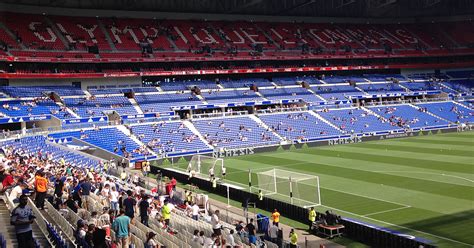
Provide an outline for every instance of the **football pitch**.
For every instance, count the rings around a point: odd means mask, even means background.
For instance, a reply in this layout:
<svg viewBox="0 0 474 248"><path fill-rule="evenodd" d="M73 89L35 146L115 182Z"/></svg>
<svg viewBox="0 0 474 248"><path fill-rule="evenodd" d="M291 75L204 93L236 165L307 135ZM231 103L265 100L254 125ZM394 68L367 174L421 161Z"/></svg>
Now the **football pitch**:
<svg viewBox="0 0 474 248"><path fill-rule="evenodd" d="M474 243L474 132L462 132L375 141L354 144L285 150L237 157L225 158L224 163L227 168L227 182L242 185L248 185L248 170L259 171L275 168L320 176L321 206L317 207L318 212L331 209L340 215L379 225L431 240L441 247L472 247Z"/></svg>

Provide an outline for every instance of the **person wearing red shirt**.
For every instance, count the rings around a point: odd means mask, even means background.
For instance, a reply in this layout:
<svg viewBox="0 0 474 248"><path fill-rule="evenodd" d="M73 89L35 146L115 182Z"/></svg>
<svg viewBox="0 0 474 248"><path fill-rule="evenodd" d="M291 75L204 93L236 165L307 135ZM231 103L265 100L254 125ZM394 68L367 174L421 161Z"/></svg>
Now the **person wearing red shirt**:
<svg viewBox="0 0 474 248"><path fill-rule="evenodd" d="M5 190L10 187L15 183L14 176L16 175L15 170L11 169L6 175L3 181L2 180L3 190Z"/></svg>

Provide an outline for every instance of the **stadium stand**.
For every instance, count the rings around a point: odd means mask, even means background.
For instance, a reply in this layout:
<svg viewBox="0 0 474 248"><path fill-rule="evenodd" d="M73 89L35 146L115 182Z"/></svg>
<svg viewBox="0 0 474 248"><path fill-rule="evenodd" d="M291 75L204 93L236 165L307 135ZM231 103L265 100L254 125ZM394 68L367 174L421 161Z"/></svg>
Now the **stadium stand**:
<svg viewBox="0 0 474 248"><path fill-rule="evenodd" d="M471 109L459 104L452 102L442 102L440 103L425 103L417 104L418 107L426 108L426 110L435 115L451 122L458 123L472 123L474 120L474 111Z"/></svg>
<svg viewBox="0 0 474 248"><path fill-rule="evenodd" d="M448 122L427 113L422 109L418 109L412 106L408 105L395 105L393 106L370 107L369 109L389 120L390 124L393 126L397 126L407 128L417 128L434 126L447 125Z"/></svg>
<svg viewBox="0 0 474 248"><path fill-rule="evenodd" d="M288 140L302 140L318 138L332 136L342 135L341 131L323 121L324 120L319 119L307 112L295 112L297 113L279 114L259 115L259 118L272 130L279 134L283 137Z"/></svg>
<svg viewBox="0 0 474 248"><path fill-rule="evenodd" d="M244 147L269 144L275 144L279 143L279 140L271 131L267 130L260 124L248 117L234 117L230 118L221 118L205 120L197 120L192 122L209 144L215 147L225 147L227 148Z"/></svg>

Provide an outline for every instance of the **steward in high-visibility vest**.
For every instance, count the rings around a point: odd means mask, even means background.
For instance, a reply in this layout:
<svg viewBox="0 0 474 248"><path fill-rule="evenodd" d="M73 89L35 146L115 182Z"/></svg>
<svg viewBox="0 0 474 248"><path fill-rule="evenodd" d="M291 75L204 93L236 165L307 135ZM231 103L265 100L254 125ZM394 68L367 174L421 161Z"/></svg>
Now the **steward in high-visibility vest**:
<svg viewBox="0 0 474 248"><path fill-rule="evenodd" d="M313 224L316 220L316 210L315 212L314 207L311 207L308 214L309 225L309 229L307 230L311 231L312 230L312 226Z"/></svg>

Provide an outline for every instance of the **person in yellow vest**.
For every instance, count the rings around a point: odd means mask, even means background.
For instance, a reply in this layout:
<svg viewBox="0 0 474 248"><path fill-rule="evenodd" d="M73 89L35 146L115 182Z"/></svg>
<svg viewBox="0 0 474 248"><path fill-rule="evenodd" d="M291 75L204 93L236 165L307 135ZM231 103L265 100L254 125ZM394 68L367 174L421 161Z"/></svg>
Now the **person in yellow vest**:
<svg viewBox="0 0 474 248"><path fill-rule="evenodd" d="M277 209L274 209L274 210L271 217L272 217L272 218L274 225L276 225L278 228L279 224L280 214Z"/></svg>
<svg viewBox="0 0 474 248"><path fill-rule="evenodd" d="M127 178L127 172L126 174L125 170L122 170L120 177L123 182L125 182Z"/></svg>
<svg viewBox="0 0 474 248"><path fill-rule="evenodd" d="M263 193L260 189L259 191L258 196L259 201L263 201Z"/></svg>
<svg viewBox="0 0 474 248"><path fill-rule="evenodd" d="M166 227L168 227L170 223L171 215L171 207L167 204L169 203L168 200L165 200L163 205L161 209L161 213L166 225Z"/></svg>
<svg viewBox="0 0 474 248"><path fill-rule="evenodd" d="M289 236L290 240L290 248L297 248L298 238L298 236L294 230L295 229L291 229Z"/></svg>
<svg viewBox="0 0 474 248"><path fill-rule="evenodd" d="M313 223L316 221L316 210L315 212L314 207L311 207L308 214L309 228L309 232L311 232Z"/></svg>

